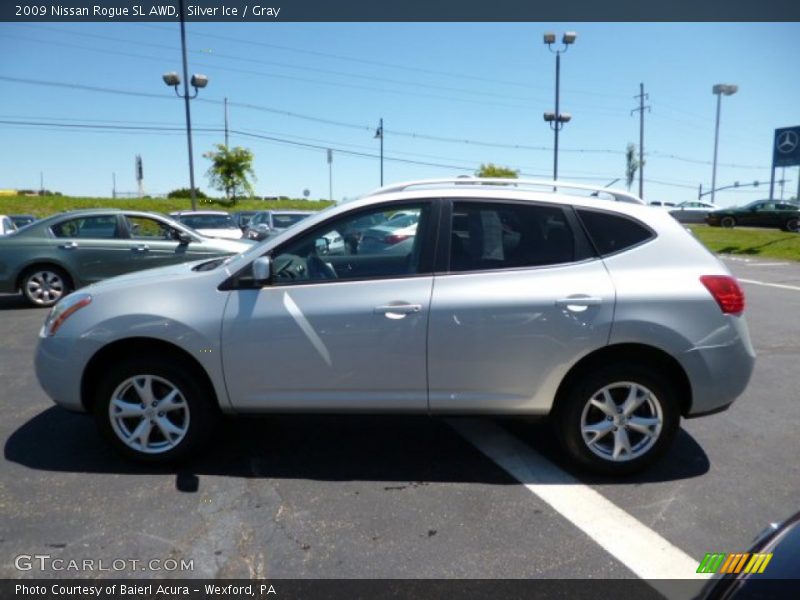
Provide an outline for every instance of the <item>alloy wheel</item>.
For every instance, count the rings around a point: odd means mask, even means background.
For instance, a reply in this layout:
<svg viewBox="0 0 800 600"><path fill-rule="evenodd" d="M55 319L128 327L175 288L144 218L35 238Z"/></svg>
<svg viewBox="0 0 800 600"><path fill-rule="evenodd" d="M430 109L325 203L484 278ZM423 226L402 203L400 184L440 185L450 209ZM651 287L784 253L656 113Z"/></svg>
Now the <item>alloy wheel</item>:
<svg viewBox="0 0 800 600"><path fill-rule="evenodd" d="M137 452L148 454L159 454L169 451L182 442L189 430L190 418L189 405L180 390L166 379L154 375L142 374L127 378L114 390L108 408L108 414L114 433L127 446Z"/></svg>
<svg viewBox="0 0 800 600"><path fill-rule="evenodd" d="M583 441L594 454L608 461L621 462L633 460L646 454L656 443L661 433L664 420L661 404L653 392L641 384L622 380L603 387L590 397L583 408L580 425Z"/></svg>

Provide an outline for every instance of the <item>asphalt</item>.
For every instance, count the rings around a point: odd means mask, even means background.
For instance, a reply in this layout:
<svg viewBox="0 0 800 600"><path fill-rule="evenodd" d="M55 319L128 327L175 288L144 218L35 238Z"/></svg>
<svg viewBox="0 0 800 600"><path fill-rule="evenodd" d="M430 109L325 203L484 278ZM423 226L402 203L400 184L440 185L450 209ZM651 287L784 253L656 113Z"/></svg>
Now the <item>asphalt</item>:
<svg viewBox="0 0 800 600"><path fill-rule="evenodd" d="M36 383L31 360L44 311L25 308L18 297L0 295L0 404L3 410L0 428L4 459L0 464L0 578L104 576L326 578L631 578L635 574L571 522L505 472L457 433L450 420L421 417L356 417L288 416L232 420L222 427L209 452L180 468L142 468L117 457L98 439L92 419L54 407ZM706 552L741 552L764 526L800 510L800 467L797 462L800 397L796 385L800 343L800 290L745 283L749 327L759 356L754 377L746 393L725 413L683 422L676 444L663 461L643 475L621 481L571 474L699 562ZM69 560L192 559L192 571L154 572L130 567L112 572L18 571L14 557L37 554ZM777 261L727 261L740 279L800 287L800 265ZM566 471L546 424L522 419L496 420L497 425Z"/></svg>

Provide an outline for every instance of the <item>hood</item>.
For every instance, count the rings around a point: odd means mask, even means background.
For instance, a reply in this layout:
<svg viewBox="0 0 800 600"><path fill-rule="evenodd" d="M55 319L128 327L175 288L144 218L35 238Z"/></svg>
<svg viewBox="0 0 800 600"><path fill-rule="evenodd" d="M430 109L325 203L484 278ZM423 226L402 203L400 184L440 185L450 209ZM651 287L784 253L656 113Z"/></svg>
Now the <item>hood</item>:
<svg viewBox="0 0 800 600"><path fill-rule="evenodd" d="M204 236L209 237L231 239L242 239L242 230L238 229L196 229L197 232Z"/></svg>
<svg viewBox="0 0 800 600"><path fill-rule="evenodd" d="M95 283L80 290L92 293L99 291L122 288L132 284L138 284L143 282L160 280L172 283L180 279L198 276L204 272L196 272L192 270L195 266L216 259L212 257L206 259L162 267L142 270L114 277Z"/></svg>

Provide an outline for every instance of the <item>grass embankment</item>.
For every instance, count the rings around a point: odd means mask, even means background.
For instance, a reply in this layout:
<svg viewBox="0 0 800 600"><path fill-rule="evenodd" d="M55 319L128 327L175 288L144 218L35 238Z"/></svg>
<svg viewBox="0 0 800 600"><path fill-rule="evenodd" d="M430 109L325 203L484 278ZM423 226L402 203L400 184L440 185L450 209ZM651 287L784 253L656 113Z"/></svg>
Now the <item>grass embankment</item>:
<svg viewBox="0 0 800 600"><path fill-rule="evenodd" d="M696 237L715 253L752 257L786 259L800 262L800 234L786 232L775 229L735 228L729 229L699 225L690 226Z"/></svg>
<svg viewBox="0 0 800 600"><path fill-rule="evenodd" d="M38 218L69 210L92 208L115 208L159 212L165 214L172 211L191 209L191 202L188 198L162 199L149 198L137 199L90 198L58 196L0 196L0 214L32 214ZM240 200L233 206L223 202L197 199L198 210L226 210L232 212L242 210L267 210L288 209L321 210L332 203L326 201L286 200L267 201L253 200Z"/></svg>

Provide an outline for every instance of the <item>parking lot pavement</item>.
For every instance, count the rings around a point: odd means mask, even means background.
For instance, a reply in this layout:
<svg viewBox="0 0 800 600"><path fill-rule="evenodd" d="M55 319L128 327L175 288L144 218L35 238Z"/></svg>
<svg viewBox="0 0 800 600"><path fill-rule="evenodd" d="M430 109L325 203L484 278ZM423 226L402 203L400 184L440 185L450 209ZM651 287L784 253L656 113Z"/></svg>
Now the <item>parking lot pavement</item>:
<svg viewBox="0 0 800 600"><path fill-rule="evenodd" d="M800 351L800 328L796 316L800 293L800 266L729 261L730 268L745 282L750 330L759 356L753 380L745 395L726 413L684 422L674 447L664 461L642 475L624 481L585 477L562 463L547 426L522 419L436 419L404 417L275 417L230 421L216 437L212 451L179 469L136 467L113 454L100 442L91 419L53 407L36 383L31 364L36 335L45 313L23 308L18 300L0 295L0 371L4 417L0 422L5 458L0 468L0 577L82 576L447 577L634 577L641 565L607 544L563 503L578 495L609 504L647 531L647 552L662 546L698 562L706 552L741 552L765 525L799 510L800 469L796 459L800 404L794 384ZM191 572L150 572L128 567L117 573L18 572L13 563L16 555L40 553L67 559L193 559ZM498 440L512 440L510 453L486 456L487 447L497 448Z"/></svg>

